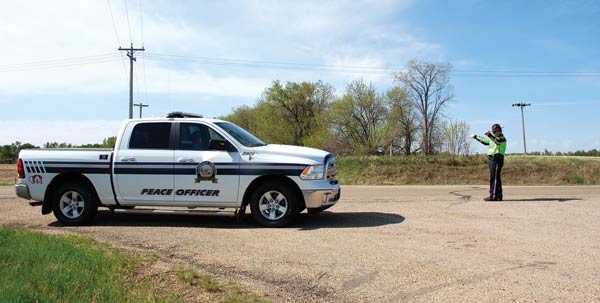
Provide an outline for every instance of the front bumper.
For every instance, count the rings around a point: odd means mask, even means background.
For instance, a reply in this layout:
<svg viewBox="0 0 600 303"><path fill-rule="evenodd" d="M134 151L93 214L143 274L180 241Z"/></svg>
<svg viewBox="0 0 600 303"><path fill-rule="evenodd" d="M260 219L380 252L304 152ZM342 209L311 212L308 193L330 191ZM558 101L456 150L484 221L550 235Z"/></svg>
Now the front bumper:
<svg viewBox="0 0 600 303"><path fill-rule="evenodd" d="M326 208L330 207L334 205L339 201L341 194L341 190L339 184L334 184L330 188L322 189L318 189L302 190L306 207L307 208Z"/></svg>
<svg viewBox="0 0 600 303"><path fill-rule="evenodd" d="M31 195L28 186L25 184L14 184L16 195L21 198L28 199L26 200L31 200Z"/></svg>

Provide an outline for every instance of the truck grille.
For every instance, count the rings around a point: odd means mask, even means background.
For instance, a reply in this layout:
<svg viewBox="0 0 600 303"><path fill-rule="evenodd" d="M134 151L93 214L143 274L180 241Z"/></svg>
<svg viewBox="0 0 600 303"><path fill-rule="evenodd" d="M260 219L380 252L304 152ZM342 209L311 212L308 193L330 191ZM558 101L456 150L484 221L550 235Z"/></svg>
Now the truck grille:
<svg viewBox="0 0 600 303"><path fill-rule="evenodd" d="M326 180L330 182L331 183L337 183L336 177L337 173L337 167L335 158L332 156L325 161L325 174Z"/></svg>

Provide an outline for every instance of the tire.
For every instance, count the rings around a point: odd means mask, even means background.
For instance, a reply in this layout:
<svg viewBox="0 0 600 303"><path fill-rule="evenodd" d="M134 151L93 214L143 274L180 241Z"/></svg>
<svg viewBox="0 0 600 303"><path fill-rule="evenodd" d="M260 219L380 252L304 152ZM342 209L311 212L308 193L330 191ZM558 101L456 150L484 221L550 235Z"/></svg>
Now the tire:
<svg viewBox="0 0 600 303"><path fill-rule="evenodd" d="M88 187L79 183L69 183L61 186L54 192L52 204L53 212L58 221L67 226L76 226L88 224L97 213L98 205L97 197L93 193Z"/></svg>
<svg viewBox="0 0 600 303"><path fill-rule="evenodd" d="M256 191L252 194L250 204L252 216L261 225L267 227L283 227L292 223L298 213L299 203L297 197L292 189L284 184L269 182L258 187Z"/></svg>

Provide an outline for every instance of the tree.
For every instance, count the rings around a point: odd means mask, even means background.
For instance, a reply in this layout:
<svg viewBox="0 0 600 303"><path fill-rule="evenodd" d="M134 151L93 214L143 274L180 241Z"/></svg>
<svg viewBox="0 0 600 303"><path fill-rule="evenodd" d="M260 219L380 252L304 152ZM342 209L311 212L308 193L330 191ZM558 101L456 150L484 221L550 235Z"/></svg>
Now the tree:
<svg viewBox="0 0 600 303"><path fill-rule="evenodd" d="M420 132L422 143L421 149L427 155L434 154L436 145L440 142L435 142L436 136L436 126L439 131L440 120L447 103L453 99L452 89L449 76L452 67L449 63L443 64L436 64L412 60L407 63L405 72L400 72L395 75L395 80L399 85L407 90L409 98L414 105L420 116Z"/></svg>
<svg viewBox="0 0 600 303"><path fill-rule="evenodd" d="M413 151L413 144L416 139L417 131L417 122L414 105L410 102L406 89L398 87L394 87L386 92L386 101L389 113L386 124L385 131L387 141L389 142L386 147L391 151L395 151L396 150L406 155L410 155Z"/></svg>
<svg viewBox="0 0 600 303"><path fill-rule="evenodd" d="M103 139L102 147L109 148L114 148L115 146L117 137L116 136L113 136Z"/></svg>
<svg viewBox="0 0 600 303"><path fill-rule="evenodd" d="M275 105L268 103L263 100L259 100L254 107L245 106L241 106L234 109L232 114L221 118L236 124L252 133L263 141L268 143L291 144L293 141L292 130L289 124L283 117L282 110Z"/></svg>
<svg viewBox="0 0 600 303"><path fill-rule="evenodd" d="M346 152L374 154L377 147L382 144L383 132L387 116L387 111L383 96L377 94L375 89L371 83L367 84L362 80L358 80L348 84L345 95L333 105L331 117L331 122L333 126L334 136L338 138L346 147Z"/></svg>
<svg viewBox="0 0 600 303"><path fill-rule="evenodd" d="M456 121L448 123L444 123L442 134L445 150L450 154L454 156L459 155L468 155L470 152L470 140L468 140L468 136L470 132L470 128L468 124L464 121Z"/></svg>
<svg viewBox="0 0 600 303"><path fill-rule="evenodd" d="M31 144L27 143L22 144L21 142L17 141L9 145L0 146L0 163L15 164L17 160L19 152L23 149L38 148L38 147Z"/></svg>
<svg viewBox="0 0 600 303"><path fill-rule="evenodd" d="M333 87L320 81L316 82L287 82L284 87L279 81L274 81L272 85L266 89L263 95L263 101L275 107L277 111L290 127L292 132L292 144L297 145L304 145L304 140L314 134L321 125L318 117L329 110L331 104L335 98Z"/></svg>
<svg viewBox="0 0 600 303"><path fill-rule="evenodd" d="M255 107L251 107L246 105L243 105L236 108L234 108L232 113L224 117L219 117L222 119L233 123L253 133L257 132L257 128L258 122L257 124L256 117L257 111Z"/></svg>

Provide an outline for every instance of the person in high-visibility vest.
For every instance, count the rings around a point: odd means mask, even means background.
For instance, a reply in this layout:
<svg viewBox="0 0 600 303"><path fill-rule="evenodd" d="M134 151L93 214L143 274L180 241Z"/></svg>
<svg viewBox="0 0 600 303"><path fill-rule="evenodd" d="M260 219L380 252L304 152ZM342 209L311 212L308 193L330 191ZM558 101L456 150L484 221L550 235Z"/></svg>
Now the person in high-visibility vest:
<svg viewBox="0 0 600 303"><path fill-rule="evenodd" d="M507 141L502 132L502 127L498 124L493 124L491 128L493 132L485 131L485 137L472 134L470 137L489 147L487 152L488 158L488 162L490 173L490 181L489 196L483 200L488 201L503 201L503 196L501 174L504 162L504 157L507 145Z"/></svg>

